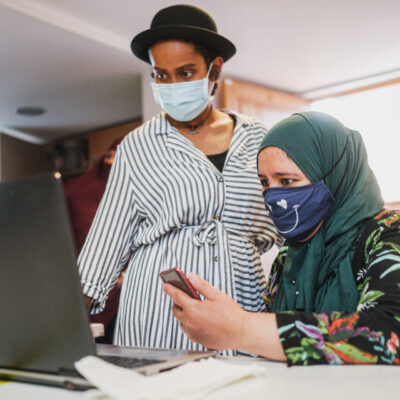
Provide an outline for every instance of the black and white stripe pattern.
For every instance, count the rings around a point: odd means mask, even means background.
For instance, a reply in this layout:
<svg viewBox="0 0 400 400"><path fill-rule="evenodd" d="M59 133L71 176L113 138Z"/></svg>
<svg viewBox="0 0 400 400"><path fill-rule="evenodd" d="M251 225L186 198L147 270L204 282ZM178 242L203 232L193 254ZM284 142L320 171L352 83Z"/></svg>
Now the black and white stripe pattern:
<svg viewBox="0 0 400 400"><path fill-rule="evenodd" d="M202 349L202 347L188 340L171 314L171 301L163 292L159 271L178 266L186 273L195 272L232 297L245 309L256 312L264 309L261 293L266 284L259 254L271 247L277 238L276 231L265 210L256 168L256 156L259 144L266 131L265 127L254 119L234 114L237 122L222 174L218 171L203 153L173 127L161 113L145 123L126 137L119 146L103 198L78 261L84 293L97 300L92 311L97 312L103 309L109 291L115 284L122 268L133 251L124 279L114 341L117 345L169 348Z"/></svg>

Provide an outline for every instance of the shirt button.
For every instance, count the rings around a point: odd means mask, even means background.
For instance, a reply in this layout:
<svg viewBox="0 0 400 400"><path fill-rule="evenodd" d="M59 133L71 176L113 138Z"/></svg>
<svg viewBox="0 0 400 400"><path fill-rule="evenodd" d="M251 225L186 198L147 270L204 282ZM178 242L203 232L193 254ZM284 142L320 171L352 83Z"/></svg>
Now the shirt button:
<svg viewBox="0 0 400 400"><path fill-rule="evenodd" d="M296 280L292 280L292 284L295 285L296 284Z"/></svg>
<svg viewBox="0 0 400 400"><path fill-rule="evenodd" d="M294 293L298 296L299 295L299 291L297 291Z"/></svg>
<svg viewBox="0 0 400 400"><path fill-rule="evenodd" d="M214 219L218 221L220 220L220 216L215 216Z"/></svg>
<svg viewBox="0 0 400 400"><path fill-rule="evenodd" d="M214 256L213 259L216 263L218 261L218 257L216 256Z"/></svg>
<svg viewBox="0 0 400 400"><path fill-rule="evenodd" d="M221 182L225 181L224 180L224 178L223 177L219 177L218 181Z"/></svg>

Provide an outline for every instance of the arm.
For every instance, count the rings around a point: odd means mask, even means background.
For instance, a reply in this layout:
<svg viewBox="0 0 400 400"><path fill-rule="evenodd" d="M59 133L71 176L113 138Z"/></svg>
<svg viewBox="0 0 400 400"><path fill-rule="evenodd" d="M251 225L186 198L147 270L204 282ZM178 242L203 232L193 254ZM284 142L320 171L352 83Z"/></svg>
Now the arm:
<svg viewBox="0 0 400 400"><path fill-rule="evenodd" d="M132 238L137 228L138 216L133 195L133 186L123 154L118 150L113 164L105 191L81 252L78 259L78 264L83 292L86 296L86 302L90 304L90 298L94 299L92 312L100 312L104 307L109 292L116 283L121 272L130 254Z"/></svg>
<svg viewBox="0 0 400 400"><path fill-rule="evenodd" d="M189 278L193 286L205 297L204 301L194 300L183 292L168 284L164 284L164 291L175 301L172 309L174 316L182 323L184 332L190 339L207 347L220 350L225 349L238 349L258 354L274 360L285 361L285 356L279 338L274 314L258 313L251 313L243 310L229 297L215 288L195 274L191 273Z"/></svg>
<svg viewBox="0 0 400 400"><path fill-rule="evenodd" d="M360 300L356 313L334 312L327 314L317 314L302 312L292 312L273 314L259 314L245 312L230 298L192 273L189 278L196 289L205 296L206 300L201 302L192 299L177 289L169 285L164 285L164 290L174 301L173 312L175 316L183 325L183 329L190 339L211 348L220 349L239 349L255 353L274 360L287 360L289 364L328 364L361 363L400 364L400 301L400 215L398 224L383 232L379 228L369 240L368 259L365 275L359 286ZM270 289L264 296L273 301L274 293L274 274L269 281ZM279 262L279 256L272 272L273 274Z"/></svg>
<svg viewBox="0 0 400 400"><path fill-rule="evenodd" d="M386 221L390 227L378 223L377 228L368 238L365 252L366 268L359 271L358 289L360 298L356 313L334 312L327 314L317 314L298 312L277 314L277 322L280 336L289 363L306 365L311 364L400 364L399 346L400 328L400 301L400 214L395 222Z"/></svg>

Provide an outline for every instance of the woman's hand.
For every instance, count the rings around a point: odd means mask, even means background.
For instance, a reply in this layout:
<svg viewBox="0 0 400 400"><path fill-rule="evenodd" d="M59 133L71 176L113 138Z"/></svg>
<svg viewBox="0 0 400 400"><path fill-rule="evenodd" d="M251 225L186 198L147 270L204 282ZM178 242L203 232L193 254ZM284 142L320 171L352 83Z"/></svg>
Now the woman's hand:
<svg viewBox="0 0 400 400"><path fill-rule="evenodd" d="M202 301L195 300L182 291L169 284L163 284L164 291L175 301L171 311L179 321L185 334L193 341L201 344L208 348L217 350L230 349L242 350L279 361L285 361L286 357L283 350L278 333L275 314L247 312L241 308L229 297L192 272L188 276L193 286L197 290L206 298Z"/></svg>
<svg viewBox="0 0 400 400"><path fill-rule="evenodd" d="M246 312L235 303L230 297L218 290L194 273L190 273L188 277L194 288L200 292L205 297L204 301L195 300L182 291L169 284L163 285L164 291L175 301L172 310L173 314L179 321L185 334L193 341L200 343L208 348L221 350L224 349L236 349L241 348L241 342L243 337Z"/></svg>

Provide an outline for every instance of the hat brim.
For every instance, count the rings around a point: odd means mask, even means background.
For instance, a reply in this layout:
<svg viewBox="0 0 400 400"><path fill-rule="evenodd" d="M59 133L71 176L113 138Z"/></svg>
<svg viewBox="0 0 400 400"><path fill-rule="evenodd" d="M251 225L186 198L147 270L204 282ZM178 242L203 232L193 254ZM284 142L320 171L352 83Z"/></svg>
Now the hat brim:
<svg viewBox="0 0 400 400"><path fill-rule="evenodd" d="M132 52L140 59L148 63L151 63L149 57L148 51L151 46L157 42L168 39L179 39L192 42L203 45L208 48L214 51L216 55L221 56L225 62L231 58L236 52L236 48L234 44L223 36L209 30L196 27L171 25L166 25L160 27L149 29L140 33L134 37L131 43Z"/></svg>

